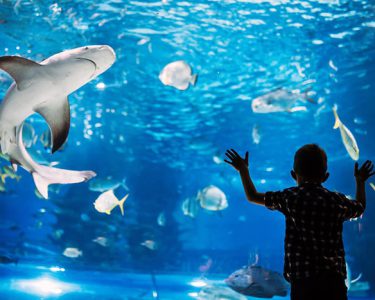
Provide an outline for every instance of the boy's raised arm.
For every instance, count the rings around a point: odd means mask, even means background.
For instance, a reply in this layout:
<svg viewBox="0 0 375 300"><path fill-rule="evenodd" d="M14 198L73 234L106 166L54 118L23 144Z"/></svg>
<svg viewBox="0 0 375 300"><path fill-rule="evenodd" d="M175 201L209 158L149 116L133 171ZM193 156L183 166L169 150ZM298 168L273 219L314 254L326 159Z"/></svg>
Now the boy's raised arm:
<svg viewBox="0 0 375 300"><path fill-rule="evenodd" d="M248 168L248 159L249 155L247 151L245 157L246 158L242 158L234 149L229 149L231 150L227 150L225 154L230 160L223 160L229 164L237 170L240 174L245 193L248 201L254 203L261 205L265 205L264 196L266 195L263 193L259 193L256 189L251 179Z"/></svg>
<svg viewBox="0 0 375 300"><path fill-rule="evenodd" d="M366 201L365 184L366 180L370 177L375 174L373 170L374 167L371 161L367 160L358 170L358 164L356 161L355 166L354 175L356 179L356 201L362 204L363 208L366 208Z"/></svg>

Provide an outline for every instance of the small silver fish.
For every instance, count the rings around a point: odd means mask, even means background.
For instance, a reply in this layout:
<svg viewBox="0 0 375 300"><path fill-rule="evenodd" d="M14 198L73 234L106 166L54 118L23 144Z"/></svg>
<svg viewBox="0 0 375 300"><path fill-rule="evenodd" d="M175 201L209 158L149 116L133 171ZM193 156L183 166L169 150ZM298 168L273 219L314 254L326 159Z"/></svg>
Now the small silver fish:
<svg viewBox="0 0 375 300"><path fill-rule="evenodd" d="M121 186L126 190L128 191L129 189L126 183L126 179L120 180L113 179L113 178L109 176L109 177L103 179L97 178L94 179L89 182L89 190L91 191L100 192L104 192L110 190L114 190Z"/></svg>
<svg viewBox="0 0 375 300"><path fill-rule="evenodd" d="M159 79L163 84L168 86L172 86L180 90L186 90L189 86L189 84L195 85L197 79L197 75L192 75L192 71L190 66L184 61L181 60L170 63L163 68L159 75Z"/></svg>
<svg viewBox="0 0 375 300"><path fill-rule="evenodd" d="M333 107L333 111L335 118L335 123L333 128L335 129L339 128L342 140L343 143L348 153L353 160L356 161L359 159L359 149L356 141L353 135L347 127L341 122L337 113L337 107L335 106Z"/></svg>
<svg viewBox="0 0 375 300"><path fill-rule="evenodd" d="M166 221L166 217L164 212L162 212L158 215L157 222L158 225L163 227L164 225L165 227Z"/></svg>
<svg viewBox="0 0 375 300"><path fill-rule="evenodd" d="M76 248L73 248L69 247L64 250L63 255L70 258L76 258L80 256L82 256L82 251Z"/></svg>
<svg viewBox="0 0 375 300"><path fill-rule="evenodd" d="M181 206L181 209L184 215L193 218L195 218L198 212L199 208L199 202L197 198L195 197L189 197L184 200Z"/></svg>
<svg viewBox="0 0 375 300"><path fill-rule="evenodd" d="M261 139L260 131L259 130L259 126L256 124L255 124L252 129L252 139L254 144L259 144Z"/></svg>
<svg viewBox="0 0 375 300"><path fill-rule="evenodd" d="M274 90L252 100L251 106L254 113L262 113L285 112L290 112L305 111L307 110L306 106L296 106L297 101L300 100L304 101L306 100L310 102L315 103L312 99L307 96L307 92L302 93L298 90L288 90L284 88L279 88Z"/></svg>

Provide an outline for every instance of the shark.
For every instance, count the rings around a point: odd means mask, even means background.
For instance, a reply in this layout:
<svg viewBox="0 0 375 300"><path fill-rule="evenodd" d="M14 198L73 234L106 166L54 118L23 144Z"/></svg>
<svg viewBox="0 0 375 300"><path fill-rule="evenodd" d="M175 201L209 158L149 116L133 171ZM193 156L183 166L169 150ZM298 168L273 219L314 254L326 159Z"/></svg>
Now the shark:
<svg viewBox="0 0 375 300"><path fill-rule="evenodd" d="M0 56L0 69L8 73L14 80L0 104L0 151L3 155L7 155L14 169L19 165L32 174L37 189L44 198L48 199L48 185L53 184L66 184L77 183L89 180L96 175L94 171L76 171L57 168L41 165L34 161L27 151L22 138L22 134L25 120L30 116L36 113L40 114L45 120L50 128L52 139L52 153L58 150L65 142L68 136L70 125L70 107L67 96L110 68L115 61L116 57L114 50L109 45L90 45L60 52L46 59L39 63L21 56Z"/></svg>

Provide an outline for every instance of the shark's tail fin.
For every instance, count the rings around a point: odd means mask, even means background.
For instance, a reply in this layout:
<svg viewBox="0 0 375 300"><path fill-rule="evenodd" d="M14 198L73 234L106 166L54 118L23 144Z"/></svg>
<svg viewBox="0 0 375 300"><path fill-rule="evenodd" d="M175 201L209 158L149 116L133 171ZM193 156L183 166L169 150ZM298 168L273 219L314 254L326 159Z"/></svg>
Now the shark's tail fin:
<svg viewBox="0 0 375 300"><path fill-rule="evenodd" d="M41 195L46 199L48 199L48 186L51 184L67 184L78 183L88 180L97 175L92 171L75 171L56 168L44 166L39 165L37 171L32 173L33 177L36 187Z"/></svg>

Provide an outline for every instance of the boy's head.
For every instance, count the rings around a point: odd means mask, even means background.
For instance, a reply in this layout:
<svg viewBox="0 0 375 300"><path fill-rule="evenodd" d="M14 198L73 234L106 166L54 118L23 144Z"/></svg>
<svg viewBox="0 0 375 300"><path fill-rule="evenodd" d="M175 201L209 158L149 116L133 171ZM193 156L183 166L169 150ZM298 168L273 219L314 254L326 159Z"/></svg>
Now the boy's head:
<svg viewBox="0 0 375 300"><path fill-rule="evenodd" d="M296 151L294 158L294 169L291 173L293 178L298 181L309 181L322 183L328 178L329 174L327 171L327 156L324 150L315 144L306 144Z"/></svg>

